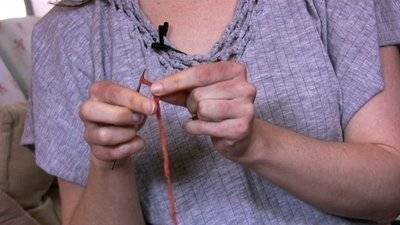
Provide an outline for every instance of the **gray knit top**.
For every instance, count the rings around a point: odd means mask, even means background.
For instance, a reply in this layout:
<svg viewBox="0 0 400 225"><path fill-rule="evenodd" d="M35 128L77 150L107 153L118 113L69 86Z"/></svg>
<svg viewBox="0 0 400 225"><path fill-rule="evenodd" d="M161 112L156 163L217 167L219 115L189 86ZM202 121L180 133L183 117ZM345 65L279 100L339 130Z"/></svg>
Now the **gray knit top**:
<svg viewBox="0 0 400 225"><path fill-rule="evenodd" d="M49 173L80 185L85 185L88 174L90 150L83 138L83 124L78 115L80 104L87 99L90 85L99 80L111 80L125 86L134 88L138 83L139 76L145 68L148 72L150 80L157 80L173 72L198 64L233 58L247 65L248 78L257 88L258 92L255 104L257 117L271 123L320 140L339 142L343 141L343 131L356 112L367 102L384 88L379 55L379 45L400 43L399 0L281 0L239 0L234 18L221 38L207 55L187 55L175 52L156 52L149 46L158 39L157 31L142 12L136 0L99 0L78 9L55 8L37 24L33 33L33 74L30 107L22 143L34 147L37 164ZM209 137L188 135L181 126L190 116L186 109L163 103L161 106L169 135L169 142L175 191L180 223L191 225L233 225L290 224L294 225L311 224L366 224L366 222L352 220L327 214L300 200L268 180L262 178L253 172L220 156L214 149ZM146 221L150 224L170 224L160 148L157 122L155 118L150 117L140 132L147 144L145 152L135 158L140 199ZM150 96L150 91L144 87L144 93Z"/></svg>

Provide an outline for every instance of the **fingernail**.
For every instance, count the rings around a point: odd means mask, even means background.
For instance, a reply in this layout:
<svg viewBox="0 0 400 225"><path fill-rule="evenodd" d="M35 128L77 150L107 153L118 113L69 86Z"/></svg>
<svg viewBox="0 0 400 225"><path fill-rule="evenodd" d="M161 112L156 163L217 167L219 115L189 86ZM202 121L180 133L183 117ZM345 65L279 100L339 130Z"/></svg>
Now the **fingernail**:
<svg viewBox="0 0 400 225"><path fill-rule="evenodd" d="M146 110L149 114L153 114L155 112L156 106L153 102L149 102L145 104L145 108Z"/></svg>
<svg viewBox="0 0 400 225"><path fill-rule="evenodd" d="M160 83L155 83L153 84L152 84L151 88L151 92L154 94L160 94L163 90L163 85Z"/></svg>
<svg viewBox="0 0 400 225"><path fill-rule="evenodd" d="M137 124L140 124L143 120L144 116L141 114L137 113L133 113L132 118L133 122Z"/></svg>

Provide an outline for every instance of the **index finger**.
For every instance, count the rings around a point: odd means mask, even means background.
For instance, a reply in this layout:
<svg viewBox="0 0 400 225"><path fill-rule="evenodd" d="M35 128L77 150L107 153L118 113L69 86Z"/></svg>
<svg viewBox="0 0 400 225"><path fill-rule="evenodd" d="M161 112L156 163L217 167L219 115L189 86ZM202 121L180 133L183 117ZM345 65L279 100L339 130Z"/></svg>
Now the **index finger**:
<svg viewBox="0 0 400 225"><path fill-rule="evenodd" d="M92 85L90 91L91 98L95 100L107 103L124 107L128 108L133 111L148 115L155 113L156 107L154 100L148 98L133 90L111 82L109 81L101 81Z"/></svg>
<svg viewBox="0 0 400 225"><path fill-rule="evenodd" d="M229 80L234 78L245 74L246 67L242 64L237 63L229 61L221 62L208 64L204 64L189 68L160 80L153 83L151 90L154 95L161 96L173 93L184 90L205 86L222 81Z"/></svg>

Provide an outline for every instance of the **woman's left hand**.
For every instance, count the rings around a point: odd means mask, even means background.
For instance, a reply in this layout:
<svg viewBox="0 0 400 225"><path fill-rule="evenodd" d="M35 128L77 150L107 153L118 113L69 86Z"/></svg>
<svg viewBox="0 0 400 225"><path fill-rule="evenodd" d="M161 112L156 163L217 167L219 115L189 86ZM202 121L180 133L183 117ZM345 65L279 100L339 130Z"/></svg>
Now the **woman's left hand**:
<svg viewBox="0 0 400 225"><path fill-rule="evenodd" d="M179 105L186 106L192 115L196 115L198 119L187 122L185 128L189 133L197 135L207 135L211 136L215 148L228 158L235 161L239 158L244 155L250 143L251 137L253 133L254 111L254 100L256 96L256 87L247 81L247 74L245 65L233 62L227 61L196 66L177 73L155 82L151 87L152 93L165 101Z"/></svg>

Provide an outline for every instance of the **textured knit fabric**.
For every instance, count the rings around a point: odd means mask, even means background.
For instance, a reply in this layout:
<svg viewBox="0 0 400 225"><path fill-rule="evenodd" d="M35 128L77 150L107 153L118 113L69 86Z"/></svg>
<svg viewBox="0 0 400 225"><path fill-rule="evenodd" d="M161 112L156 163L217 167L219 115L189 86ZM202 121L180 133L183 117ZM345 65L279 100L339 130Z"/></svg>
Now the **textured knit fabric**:
<svg viewBox="0 0 400 225"><path fill-rule="evenodd" d="M388 45L399 44L400 34L400 0L375 0L377 9L377 18L379 33L379 38L381 45Z"/></svg>
<svg viewBox="0 0 400 225"><path fill-rule="evenodd" d="M33 36L33 73L31 107L25 129L23 144L34 145L37 164L50 173L77 184L85 185L88 174L90 148L83 139L83 125L78 115L80 104L88 98L89 87L97 80L110 80L133 89L137 84L140 75L146 68L149 80L157 80L175 71L201 63L233 58L247 65L249 81L257 87L258 93L255 102L257 117L277 125L320 140L343 142L343 132L350 120L361 107L384 88L380 65L378 32L374 0L239 0L235 17L220 40L207 55L189 56L173 52L158 53L149 47L150 41L157 41L156 30L143 15L136 1L116 0L109 2L99 0L78 9L55 9L42 19L36 27ZM180 224L200 225L291 224L364 224L361 222L329 215L298 199L269 181L219 155L213 148L209 137L188 135L181 126L190 116L186 109L163 103L161 107L169 134L170 153ZM163 172L157 121L151 116L139 133L147 142L145 153L135 157L141 203L146 221L151 224L170 224ZM144 88L143 93L150 96L149 90Z"/></svg>

